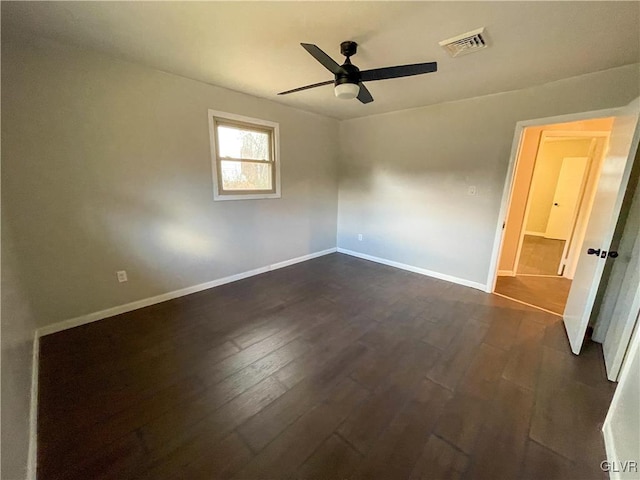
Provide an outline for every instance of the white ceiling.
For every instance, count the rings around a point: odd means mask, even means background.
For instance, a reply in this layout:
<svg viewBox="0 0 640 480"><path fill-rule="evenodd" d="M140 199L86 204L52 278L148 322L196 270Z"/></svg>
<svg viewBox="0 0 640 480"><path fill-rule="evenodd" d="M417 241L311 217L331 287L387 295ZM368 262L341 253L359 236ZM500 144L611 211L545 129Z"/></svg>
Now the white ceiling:
<svg viewBox="0 0 640 480"><path fill-rule="evenodd" d="M306 2L3 2L2 7L2 33L18 31L50 37L60 41L104 52L134 62L340 119L350 118L410 108L526 87L599 70L640 62L640 2ZM300 46L300 42L315 43L340 63L339 44L345 40L355 40L361 45L352 62L363 69L410 63L438 61L438 73L400 79L367 83L375 101L371 104L335 99L331 85L279 98L277 92L330 79L331 75ZM490 47L468 56L450 58L437 42L482 26L487 28Z"/></svg>

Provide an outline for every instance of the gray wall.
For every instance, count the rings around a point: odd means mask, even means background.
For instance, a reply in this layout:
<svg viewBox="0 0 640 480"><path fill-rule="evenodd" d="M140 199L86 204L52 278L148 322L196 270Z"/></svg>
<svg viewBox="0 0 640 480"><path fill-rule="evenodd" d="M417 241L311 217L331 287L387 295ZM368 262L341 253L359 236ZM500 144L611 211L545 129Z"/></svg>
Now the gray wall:
<svg viewBox="0 0 640 480"><path fill-rule="evenodd" d="M2 228L1 323L1 402L2 406L1 421L2 468L0 474L2 479L11 480L25 478L29 443L29 422L32 361L35 324L32 312L23 287L20 268L16 261L14 245L3 216Z"/></svg>
<svg viewBox="0 0 640 480"><path fill-rule="evenodd" d="M16 239L16 254L25 274L25 282L39 326L224 277L336 246L338 121L242 94L42 40L25 42L2 39L2 180L3 206ZM280 122L282 199L213 202L207 109L223 111ZM120 284L116 280L115 271L127 270L130 281Z"/></svg>
<svg viewBox="0 0 640 480"><path fill-rule="evenodd" d="M495 232L515 126L518 121L625 105L640 94L640 68L636 64L560 81L537 87L386 114L343 121L340 126L341 153L338 225L338 247L481 283L486 283ZM466 195L470 185L477 186L477 196ZM364 241L357 241L358 232L364 235Z"/></svg>

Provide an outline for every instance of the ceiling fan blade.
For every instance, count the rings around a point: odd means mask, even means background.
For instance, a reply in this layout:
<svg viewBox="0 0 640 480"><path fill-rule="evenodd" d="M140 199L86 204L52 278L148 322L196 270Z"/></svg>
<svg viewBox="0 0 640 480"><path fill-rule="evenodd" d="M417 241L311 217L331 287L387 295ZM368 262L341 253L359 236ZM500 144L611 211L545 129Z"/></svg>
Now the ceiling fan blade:
<svg viewBox="0 0 640 480"><path fill-rule="evenodd" d="M358 94L357 99L364 104L366 104L374 101L374 100L371 94L367 88L366 88L362 82L360 82L359 85L360 89Z"/></svg>
<svg viewBox="0 0 640 480"><path fill-rule="evenodd" d="M278 95L284 95L309 89L334 83L334 80L330 80L328 81L322 82L305 86L286 91L278 93Z"/></svg>
<svg viewBox="0 0 640 480"><path fill-rule="evenodd" d="M341 66L337 63L328 55L322 50L314 44L301 43L301 46L306 50L319 62L332 73L335 75L342 72Z"/></svg>
<svg viewBox="0 0 640 480"><path fill-rule="evenodd" d="M361 81L371 81L380 80L403 77L429 73L437 71L437 62L430 62L428 63L413 64L367 70L361 72Z"/></svg>

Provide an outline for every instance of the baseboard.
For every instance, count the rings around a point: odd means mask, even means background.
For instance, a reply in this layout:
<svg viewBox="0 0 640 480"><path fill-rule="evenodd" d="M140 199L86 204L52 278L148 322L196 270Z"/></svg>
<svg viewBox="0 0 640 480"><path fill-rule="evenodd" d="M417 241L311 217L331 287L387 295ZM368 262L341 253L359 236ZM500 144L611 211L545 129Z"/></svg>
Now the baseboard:
<svg viewBox="0 0 640 480"><path fill-rule="evenodd" d="M39 364L39 337L36 330L34 337L32 359L32 368L31 389L30 402L29 425L29 440L28 451L27 474L27 480L36 480L37 460L37 428L38 406L38 386Z"/></svg>
<svg viewBox="0 0 640 480"><path fill-rule="evenodd" d="M498 270L497 275L498 276L509 276L513 277L517 275L516 274L515 271L511 270Z"/></svg>
<svg viewBox="0 0 640 480"><path fill-rule="evenodd" d="M539 274L525 274L519 273L521 274L517 274L517 276L522 277L533 277L552 278L567 278L559 275Z"/></svg>
<svg viewBox="0 0 640 480"><path fill-rule="evenodd" d="M336 252L337 248L331 248L323 251L316 252L233 275L151 297L73 318L43 327L37 330L37 336L43 336L79 326L152 305L233 282L264 273L286 267L291 265Z"/></svg>
<svg viewBox="0 0 640 480"><path fill-rule="evenodd" d="M341 253L393 267L450 282L484 291L486 291L487 286L484 284L437 272L385 259L345 249L339 248L336 250Z"/></svg>
<svg viewBox="0 0 640 480"><path fill-rule="evenodd" d="M525 230L525 235L537 236L544 237L546 232L527 231L526 232Z"/></svg>

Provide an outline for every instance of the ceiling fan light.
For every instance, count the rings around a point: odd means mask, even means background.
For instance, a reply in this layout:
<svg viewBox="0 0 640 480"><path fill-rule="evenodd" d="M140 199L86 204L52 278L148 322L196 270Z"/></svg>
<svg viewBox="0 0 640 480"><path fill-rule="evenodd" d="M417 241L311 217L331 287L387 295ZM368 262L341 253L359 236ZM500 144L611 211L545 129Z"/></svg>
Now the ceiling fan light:
<svg viewBox="0 0 640 480"><path fill-rule="evenodd" d="M336 97L342 99L353 99L357 97L359 93L360 89L359 84L349 83L341 83L343 84L336 85L334 91Z"/></svg>

